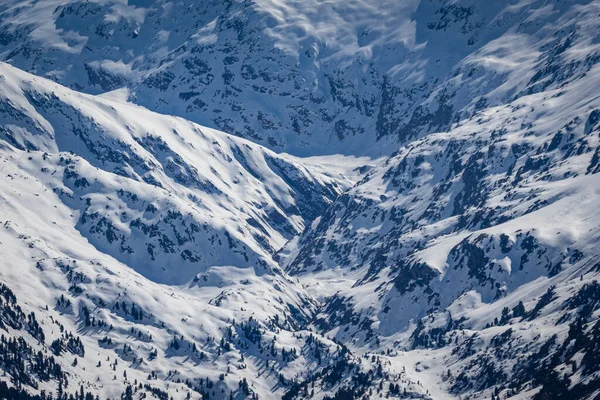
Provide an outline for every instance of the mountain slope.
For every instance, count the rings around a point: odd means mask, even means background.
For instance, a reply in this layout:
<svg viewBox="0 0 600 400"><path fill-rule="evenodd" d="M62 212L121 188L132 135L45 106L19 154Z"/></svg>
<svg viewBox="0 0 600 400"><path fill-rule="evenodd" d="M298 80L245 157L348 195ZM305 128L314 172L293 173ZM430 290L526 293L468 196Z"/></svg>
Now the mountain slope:
<svg viewBox="0 0 600 400"><path fill-rule="evenodd" d="M0 58L24 70L49 77L74 89L97 93L128 86L132 100L152 110L174 114L238 135L273 148L304 155L345 153L374 155L389 154L390 144L403 143L421 135L446 129L454 122L485 107L499 105L520 96L558 86L589 70L599 57L596 41L598 4L592 1L532 0L515 2L495 1L490 2L435 0L399 2L385 0L337 2L301 1L219 1L207 2L177 1L56 1L34 2L15 0L0 5Z"/></svg>
<svg viewBox="0 0 600 400"><path fill-rule="evenodd" d="M1 263L3 351L0 364L11 379L0 391L14 390L37 394L85 392L103 398L153 395L162 398L279 397L290 389L286 380L316 374L329 374L330 364L321 362L321 354L356 373L362 370L355 356L330 340L304 330L316 307L316 301L278 267L271 254L301 229L345 187L354 177L322 172L313 160L303 161L290 156L282 156L247 141L173 117L157 115L138 106L74 92L55 83L0 64L0 76L2 204L0 208L2 259ZM45 365L56 365L48 376Z"/></svg>
<svg viewBox="0 0 600 400"><path fill-rule="evenodd" d="M370 398L507 399L597 398L600 394L600 261L599 257L600 151L600 1L528 0L284 1L8 0L0 4L0 61L0 92L0 284L0 397L45 398L80 392L78 398L201 398L366 399Z"/></svg>
<svg viewBox="0 0 600 400"><path fill-rule="evenodd" d="M579 335L578 341L594 340L597 334L599 312L594 293L597 289L599 224L595 205L599 203L600 99L596 89L600 83L600 68L596 64L590 71L556 89L523 96L503 106L487 108L453 125L451 130L410 142L339 198L305 233L282 252L287 271L301 279L309 291L326 302L315 325L346 343L386 350L430 348L440 349L437 362L429 360L454 394L473 394L479 398L502 392L505 398L529 390L550 392L557 370L569 379L556 384L557 390L566 391L565 385L583 398L597 392L600 367L592 354L598 349L569 341ZM532 357L528 363L519 357ZM573 362L573 369L563 367Z"/></svg>
<svg viewBox="0 0 600 400"><path fill-rule="evenodd" d="M58 155L54 161L64 176L54 188L70 206L81 211L76 226L96 246L133 265L144 264L152 279L162 282L182 283L191 279L205 265L225 264L242 265L262 259L263 265L286 240L296 234L342 190L333 178L311 172L292 158L284 158L250 143L174 118L158 116L133 105L116 103L71 92L45 80L26 75L3 64L2 138L18 149L43 153L72 153L73 157ZM163 264L169 270L163 278L161 272L150 270L153 264ZM55 170L46 167L49 177Z"/></svg>

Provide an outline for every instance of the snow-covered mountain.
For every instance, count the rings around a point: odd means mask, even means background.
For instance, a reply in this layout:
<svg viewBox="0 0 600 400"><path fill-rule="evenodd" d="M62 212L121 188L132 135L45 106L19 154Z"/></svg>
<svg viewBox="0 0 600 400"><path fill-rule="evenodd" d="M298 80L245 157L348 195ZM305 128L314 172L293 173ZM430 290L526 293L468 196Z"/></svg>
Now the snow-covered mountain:
<svg viewBox="0 0 600 400"><path fill-rule="evenodd" d="M13 310L15 304L32 313L46 340L34 336L33 352L45 343L54 354L73 353L61 358L66 392L73 392L81 386L94 395L117 397L135 380L146 383L148 373L159 383L150 386L171 392L224 396L239 393L285 392L276 382L319 369L310 353L320 346L324 354L338 346L320 337L310 346L300 347L309 335L302 330L316 308L316 302L272 260L272 254L323 210L352 178L340 173L326 173L308 159L305 166L294 157L278 155L253 143L176 118L154 114L140 107L105 98L76 93L57 84L2 64L0 68L2 135L2 277L8 291L24 301L3 300L10 334L23 334L26 319ZM48 378L37 372L29 386L52 394L61 375ZM67 343L71 333L82 338L74 353ZM65 335L57 351L49 345ZM237 387L244 379L252 383L251 388ZM7 359L3 359L3 369L13 372ZM273 372L263 370L270 361Z"/></svg>
<svg viewBox="0 0 600 400"><path fill-rule="evenodd" d="M370 398L477 399L592 399L600 396L600 219L597 212L600 199L600 1L528 0L509 1L441 0L388 1L254 0L199 1L179 0L5 0L0 7L0 109L0 381L0 398L157 398L366 399Z"/></svg>
<svg viewBox="0 0 600 400"><path fill-rule="evenodd" d="M310 292L323 297L324 309L316 324L346 343L369 344L374 348L395 349L440 348L441 368L451 368L453 376L444 378L452 393L459 395L475 390L483 397L502 389L505 395L554 384L555 371L574 379L556 385L570 387L580 399L597 392L600 378L596 344L583 348L569 341L579 335L597 338L600 323L597 303L600 227L596 209L600 201L599 157L600 153L600 66L595 65L585 74L553 90L522 96L502 106L490 107L453 125L448 132L435 133L409 143L340 197L299 239L292 240L284 252L288 272L301 278ZM544 347L539 360L529 358ZM541 376L534 375L542 364L545 370ZM470 349L466 354L461 349L468 345Z"/></svg>
<svg viewBox="0 0 600 400"><path fill-rule="evenodd" d="M403 143L425 133L446 130L454 122L485 107L502 104L516 97L557 86L589 70L598 58L594 32L598 32L597 3L588 1L539 0L482 2L474 0L377 1L261 0L194 1L52 0L34 2L13 0L0 4L0 59L37 75L46 76L75 89L95 94L127 86L135 102L156 111L173 114L232 133L276 149L304 155L345 153L375 155L390 154L390 144Z"/></svg>
<svg viewBox="0 0 600 400"><path fill-rule="evenodd" d="M280 156L259 146L183 120L154 114L140 107L73 92L47 80L34 77L2 64L2 140L19 150L46 155L43 161L57 166L40 165L55 182L52 188L71 207L78 210L77 229L97 247L132 265L142 264L150 278L161 283L185 283L206 266L218 264L246 265L249 260L266 262L272 253L304 228L305 224L321 213L342 189L335 176L309 170L291 157ZM150 271L147 267L152 264L161 265L160 269Z"/></svg>

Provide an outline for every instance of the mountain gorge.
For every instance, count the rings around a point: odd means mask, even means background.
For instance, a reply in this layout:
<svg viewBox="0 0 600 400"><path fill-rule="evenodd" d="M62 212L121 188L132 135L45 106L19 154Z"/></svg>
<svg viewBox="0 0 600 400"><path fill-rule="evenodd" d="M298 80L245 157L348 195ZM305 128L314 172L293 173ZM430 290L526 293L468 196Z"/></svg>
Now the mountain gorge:
<svg viewBox="0 0 600 400"><path fill-rule="evenodd" d="M600 1L489 1L281 1L11 0L0 3L0 223L0 331L0 398L213 398L356 399L361 398L486 399L594 398L600 395L600 253L600 225L596 210L600 202Z"/></svg>

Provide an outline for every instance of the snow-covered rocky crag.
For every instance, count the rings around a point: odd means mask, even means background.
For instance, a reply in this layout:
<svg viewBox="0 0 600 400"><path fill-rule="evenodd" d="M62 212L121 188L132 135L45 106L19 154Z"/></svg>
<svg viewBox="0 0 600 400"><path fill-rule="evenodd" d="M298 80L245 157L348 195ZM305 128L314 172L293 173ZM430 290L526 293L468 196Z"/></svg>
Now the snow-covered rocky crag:
<svg viewBox="0 0 600 400"><path fill-rule="evenodd" d="M213 398L356 399L361 398L590 399L600 395L600 55L600 1L525 0L299 1L6 0L0 4L0 285L0 398Z"/></svg>
<svg viewBox="0 0 600 400"><path fill-rule="evenodd" d="M37 75L45 76L74 89L95 94L127 86L130 99L153 110L176 115L241 136L275 149L305 155L332 153L386 155L389 144L402 143L424 133L448 129L452 123L483 108L499 104L586 72L598 57L593 48L597 27L597 6L589 1L535 0L516 1L438 0L320 1L316 0L138 1L112 0L101 1L49 0L36 2L11 0L0 4L0 58Z"/></svg>
<svg viewBox="0 0 600 400"><path fill-rule="evenodd" d="M428 354L444 362L427 361L439 368L449 368L453 375L438 371L454 394L460 395L471 391L502 390L505 397L544 384L557 384L562 391L571 388L581 399L598 389L598 347L592 342L599 337L598 290L600 225L596 214L600 199L600 178L598 174L600 119L600 69L577 81L543 93L525 96L503 106L489 108L453 126L450 131L428 135L405 146L343 195L298 239L287 245L287 271L302 278L309 291L324 297L325 308L315 323L324 331L333 330L345 342L392 350L438 349ZM571 381L559 382L564 374L577 376Z"/></svg>

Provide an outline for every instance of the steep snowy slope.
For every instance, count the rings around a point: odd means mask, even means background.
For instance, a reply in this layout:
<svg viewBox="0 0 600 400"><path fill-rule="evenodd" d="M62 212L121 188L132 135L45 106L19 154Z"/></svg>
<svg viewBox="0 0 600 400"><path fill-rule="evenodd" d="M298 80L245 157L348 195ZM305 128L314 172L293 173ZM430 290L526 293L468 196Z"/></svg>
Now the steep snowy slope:
<svg viewBox="0 0 600 400"><path fill-rule="evenodd" d="M583 76L556 89L523 96L503 106L487 108L453 125L450 131L430 135L401 147L383 166L375 169L341 197L297 240L292 241L283 253L288 272L300 277L308 290L326 302L316 325L347 343L384 350L441 348L436 361L428 360L453 394L474 394L478 399L501 393L506 397L529 390L562 393L570 386L574 396L581 399L600 393L600 368L597 344L600 325L598 296L600 223L596 207L600 204L600 93L600 65L595 65Z"/></svg>
<svg viewBox="0 0 600 400"><path fill-rule="evenodd" d="M588 71L597 60L598 3L594 1L533 0L511 1L442 0L378 1L353 0L344 2L252 0L202 1L51 0L40 2L9 0L0 5L0 58L28 71L51 78L76 89L95 93L127 86L134 101L153 110L174 114L296 154L389 154L389 143L402 143L426 133L447 129L451 123L484 107L498 105L523 95L558 86Z"/></svg>
<svg viewBox="0 0 600 400"><path fill-rule="evenodd" d="M2 331L0 366L6 374L0 385L0 395L9 396L9 388L34 394L83 393L102 398L140 398L144 393L163 398L212 398L246 397L277 398L293 388L291 380L328 377L336 370L346 371L342 376L329 378L333 388L368 367L337 343L303 329L315 310L316 302L272 260L272 253L313 219L353 178L340 173L319 172L318 159L307 160L308 168L294 157L278 155L257 145L174 117L158 115L136 106L74 92L55 83L0 64L0 196L0 248L0 327ZM425 389L408 381L404 387L417 394ZM378 376L368 380L372 383L390 378Z"/></svg>
<svg viewBox="0 0 600 400"><path fill-rule="evenodd" d="M0 2L0 61L0 100L0 370L0 397L80 393L82 398L204 398L365 399L369 398L480 399L592 399L600 396L600 218L600 1L594 0L345 0L155 0L7 0Z"/></svg>
<svg viewBox="0 0 600 400"><path fill-rule="evenodd" d="M185 283L206 266L258 264L271 269L270 255L324 209L341 189L333 178L310 171L290 157L282 157L251 143L175 118L159 116L134 105L122 104L75 93L49 81L31 76L3 64L1 68L3 90L1 94L2 127L0 137L19 150L34 151L57 164L58 171L45 166L48 177L60 178L61 183L52 188L64 202L78 211L77 229L97 247L131 265L151 279L163 283Z"/></svg>

